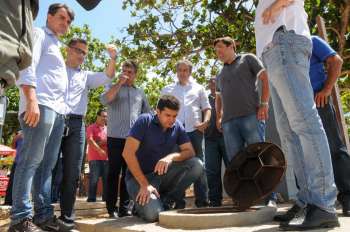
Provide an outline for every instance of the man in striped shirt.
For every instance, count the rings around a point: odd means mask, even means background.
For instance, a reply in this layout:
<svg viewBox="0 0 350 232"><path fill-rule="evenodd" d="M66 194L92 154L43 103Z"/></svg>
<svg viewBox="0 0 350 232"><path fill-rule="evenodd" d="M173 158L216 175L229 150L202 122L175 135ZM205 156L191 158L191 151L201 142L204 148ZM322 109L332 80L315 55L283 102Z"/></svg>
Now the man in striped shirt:
<svg viewBox="0 0 350 232"><path fill-rule="evenodd" d="M106 206L110 217L121 217L129 215L128 210L129 197L125 185L125 180L126 163L122 157L125 141L130 129L141 113L150 112L150 107L142 89L136 87L134 83L137 73L137 64L131 60L127 60L122 65L122 71L116 84L110 85L102 95L101 100L102 104L106 105L108 117L107 124L107 145L108 151L109 169L107 178L106 201ZM117 210L116 204L118 197L118 183L120 172L122 175L119 189L120 193L119 210Z"/></svg>

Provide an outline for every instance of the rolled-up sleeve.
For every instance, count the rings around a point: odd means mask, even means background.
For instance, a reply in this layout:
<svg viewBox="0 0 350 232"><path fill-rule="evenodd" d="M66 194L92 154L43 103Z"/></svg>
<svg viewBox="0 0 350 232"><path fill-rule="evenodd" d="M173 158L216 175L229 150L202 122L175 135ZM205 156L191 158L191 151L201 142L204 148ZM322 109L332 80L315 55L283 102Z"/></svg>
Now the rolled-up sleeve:
<svg viewBox="0 0 350 232"><path fill-rule="evenodd" d="M45 33L42 29L36 28L35 28L33 32L33 49L32 64L27 68L20 72L20 76L18 81L17 82L17 86L25 85L29 85L35 87L37 87L37 79L36 70L41 58L42 49L44 45Z"/></svg>
<svg viewBox="0 0 350 232"><path fill-rule="evenodd" d="M201 109L203 110L207 109L211 109L211 104L210 106L208 95L206 93L204 88L202 87L200 91L200 99Z"/></svg>
<svg viewBox="0 0 350 232"><path fill-rule="evenodd" d="M87 85L89 89L92 89L97 88L101 86L109 84L112 80L112 78L110 78L103 72L93 72L87 71Z"/></svg>

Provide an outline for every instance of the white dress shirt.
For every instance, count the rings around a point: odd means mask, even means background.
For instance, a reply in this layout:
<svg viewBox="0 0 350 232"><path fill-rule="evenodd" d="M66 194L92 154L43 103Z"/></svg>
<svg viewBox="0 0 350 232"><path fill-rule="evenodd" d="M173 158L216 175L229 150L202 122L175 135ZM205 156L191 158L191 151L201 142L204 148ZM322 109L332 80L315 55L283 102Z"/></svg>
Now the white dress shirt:
<svg viewBox="0 0 350 232"><path fill-rule="evenodd" d="M280 26L285 25L287 30L294 30L295 33L301 35L311 39L309 28L307 22L307 14L304 8L304 0L295 0L292 4L287 7L283 8L280 13L275 19L274 23L263 24L262 15L265 9L269 7L275 0L259 0L259 2L256 10L255 23L256 46L257 56L261 58L264 48L272 41L274 33Z"/></svg>
<svg viewBox="0 0 350 232"><path fill-rule="evenodd" d="M190 80L186 85L182 85L178 82L169 85L163 88L160 95L172 95L176 97L180 102L180 109L177 118L180 122L184 124L186 132L191 132L196 130L195 126L202 122L202 111L206 109L211 109L208 97L203 86L194 81L191 77Z"/></svg>
<svg viewBox="0 0 350 232"><path fill-rule="evenodd" d="M68 92L66 97L66 101L70 111L67 113L73 114L80 115L84 116L86 114L88 101L88 94L90 89L99 88L97 87L102 86L111 82L111 78L110 78L103 72L96 72L86 71L79 69L75 69L67 67L68 83Z"/></svg>
<svg viewBox="0 0 350 232"><path fill-rule="evenodd" d="M47 106L59 114L65 114L68 110L65 102L65 98L68 86L68 82L65 62L60 50L61 44L58 39L49 28L46 27L42 28L34 28L33 39L33 54L31 66L21 72L19 79L16 84L20 87L22 85L27 85L35 87L38 104ZM21 87L20 91L19 114L22 114L26 109L26 100Z"/></svg>

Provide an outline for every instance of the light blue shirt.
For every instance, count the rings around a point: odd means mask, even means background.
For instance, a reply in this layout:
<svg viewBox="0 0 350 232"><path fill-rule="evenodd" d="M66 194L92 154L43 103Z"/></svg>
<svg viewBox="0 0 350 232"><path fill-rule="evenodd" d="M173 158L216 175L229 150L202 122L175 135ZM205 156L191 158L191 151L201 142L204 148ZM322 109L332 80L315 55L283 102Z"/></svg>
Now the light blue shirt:
<svg viewBox="0 0 350 232"><path fill-rule="evenodd" d="M86 71L79 69L75 69L67 67L68 83L68 91L66 99L67 104L69 108L69 114L85 115L87 110L88 98L88 94L90 89L96 88L102 86L111 82L111 78L110 78L103 72L96 72Z"/></svg>
<svg viewBox="0 0 350 232"><path fill-rule="evenodd" d="M67 106L65 103L65 96L67 92L68 82L65 62L60 50L61 44L58 39L49 28L46 27L42 28L34 28L33 37L33 51L32 64L26 69L20 72L20 76L16 86L27 85L35 87L38 104L47 106L48 107L60 114L65 114L67 111ZM26 100L21 87L20 89L19 114L22 114L26 109Z"/></svg>

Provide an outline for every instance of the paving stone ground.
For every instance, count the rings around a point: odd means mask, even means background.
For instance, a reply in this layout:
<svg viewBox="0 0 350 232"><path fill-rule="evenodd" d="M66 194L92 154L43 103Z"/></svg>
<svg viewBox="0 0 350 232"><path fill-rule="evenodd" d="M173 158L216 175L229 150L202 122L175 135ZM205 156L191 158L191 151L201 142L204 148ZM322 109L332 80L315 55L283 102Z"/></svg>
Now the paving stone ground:
<svg viewBox="0 0 350 232"><path fill-rule="evenodd" d="M186 232L190 231L207 232L224 232L228 231L233 232L270 232L278 231L278 223L274 222L270 222L259 225L250 226L242 227L231 227L208 229L193 230L177 229L166 228L161 226L157 223L146 223L136 217L131 217L116 219L109 219L106 214L99 215L101 216L91 218L85 216L80 218L77 222L77 229L73 232L139 232L143 231L148 232ZM340 228L330 229L314 230L312 231L319 232L324 232L328 231L333 232L350 232L350 217L342 217L340 210L338 212L339 219L341 226ZM9 219L0 219L0 232L4 232L8 229ZM278 206L278 212L282 212L289 208L291 204L282 204Z"/></svg>

